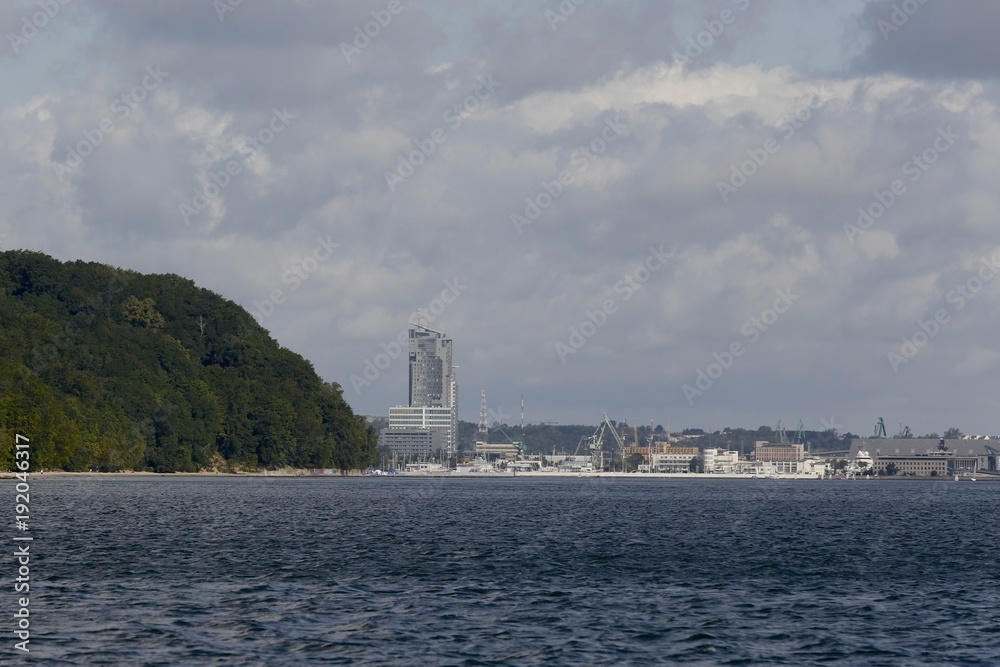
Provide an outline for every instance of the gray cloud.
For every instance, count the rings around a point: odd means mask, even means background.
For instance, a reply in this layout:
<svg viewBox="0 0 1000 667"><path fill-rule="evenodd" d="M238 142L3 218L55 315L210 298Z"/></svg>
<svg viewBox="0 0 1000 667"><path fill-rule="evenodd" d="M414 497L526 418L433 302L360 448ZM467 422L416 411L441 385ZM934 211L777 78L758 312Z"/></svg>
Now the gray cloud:
<svg viewBox="0 0 1000 667"><path fill-rule="evenodd" d="M997 369L995 286L989 283L959 310L947 298L983 257L998 251L994 222L1000 209L992 180L998 152L995 92L955 59L949 71L896 65L892 55L940 10L930 2L884 46L871 41L863 60L831 73L831 63L851 61L801 49L829 9L751 4L696 61L681 67L672 55L732 3L585 2L553 30L546 13L560 4L511 3L508 12L456 2L408 3L349 62L342 48L389 3L244 3L220 20L209 3L171 3L149 7L108 0L81 5L2 65L24 81L8 91L0 131L4 243L149 271L180 273L254 311L277 289L286 297L261 321L281 343L308 356L325 378L342 383L357 410L376 415L405 400L406 361L397 360L357 393L350 380L454 279L467 287L433 322L455 338L462 418L477 421L479 389L509 410L526 393L530 421L595 422L601 415L709 428L804 420L810 429L831 415L861 433L878 414L924 432L957 424L967 431L991 431L989 378ZM940 308L949 308L950 321L911 361L894 370L887 356ZM53 167L109 114L116 126L77 167L59 175ZM135 87L153 64L171 74L123 119L110 106ZM735 343L746 350L693 402L682 391ZM321 238L340 246L305 279L291 279ZM611 300L614 311L569 355L557 352ZM899 180L904 191L863 229L850 230ZM276 111L295 116L258 151L246 148L268 126ZM793 305L762 330L751 318L769 317L779 289L798 295ZM913 166L947 127L958 137L925 168ZM661 246L675 255L647 276L640 267ZM869 3L855 18L860 26L874 26L880 3ZM180 208L201 192L209 204L185 220ZM952 13L984 24L984 4ZM492 92L474 97L484 77L497 83ZM389 185L403 159L413 172ZM927 52L953 60L941 41ZM6 12L4 25L17 25L20 14ZM24 72L48 72L28 83ZM240 172L221 177L232 162Z"/></svg>
<svg viewBox="0 0 1000 667"><path fill-rule="evenodd" d="M990 0L969 0L959 4L929 0L871 0L865 7L857 22L857 33L868 45L854 63L855 71L863 73L893 72L915 77L948 78L996 78L1000 72L1000 47L995 36L1000 23L1000 6Z"/></svg>

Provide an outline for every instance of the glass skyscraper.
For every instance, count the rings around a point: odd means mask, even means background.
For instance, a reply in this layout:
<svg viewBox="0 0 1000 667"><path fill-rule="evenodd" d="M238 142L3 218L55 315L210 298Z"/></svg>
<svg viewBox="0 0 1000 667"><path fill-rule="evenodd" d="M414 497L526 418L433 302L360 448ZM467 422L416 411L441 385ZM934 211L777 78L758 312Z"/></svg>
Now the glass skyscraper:
<svg viewBox="0 0 1000 667"><path fill-rule="evenodd" d="M449 458L454 457L457 433L457 388L452 361L453 341L440 332L417 325L409 330L408 346L409 358L409 397L408 406L390 407L389 429L430 429L441 432Z"/></svg>

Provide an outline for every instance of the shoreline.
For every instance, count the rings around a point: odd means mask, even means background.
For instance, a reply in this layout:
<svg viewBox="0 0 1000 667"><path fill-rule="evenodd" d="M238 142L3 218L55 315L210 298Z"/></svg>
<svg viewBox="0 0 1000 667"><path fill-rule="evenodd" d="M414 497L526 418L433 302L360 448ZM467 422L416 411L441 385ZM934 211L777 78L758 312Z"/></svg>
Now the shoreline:
<svg viewBox="0 0 1000 667"><path fill-rule="evenodd" d="M161 473L146 471L95 472L89 471L28 471L30 478L34 480L51 477L64 478L96 478L113 479L130 478L171 479L183 477L202 478L230 477L256 478L260 477L283 478L376 478L435 479L512 479L521 478L540 479L603 478L626 479L722 479L805 481L837 481L936 482L975 481L1000 482L1000 475L981 475L956 479L950 476L920 477L858 477L851 479L844 477L823 477L814 475L794 474L761 475L728 473L634 473L612 472L481 472L459 473L455 471L434 471L404 472L393 475L366 475L361 471L351 471L342 474L339 470L289 469L236 472L208 471ZM16 479L16 472L0 472L0 479Z"/></svg>
<svg viewBox="0 0 1000 667"><path fill-rule="evenodd" d="M86 471L27 471L30 478L35 479L51 477L96 477L113 478L136 477L162 478L191 477L361 477L365 476L359 471L352 471L346 474L341 474L339 470L325 471L318 473L309 469L281 469L273 471L258 471L236 472L208 471L160 473L149 471L124 471L108 472ZM17 472L0 472L0 479L15 479Z"/></svg>

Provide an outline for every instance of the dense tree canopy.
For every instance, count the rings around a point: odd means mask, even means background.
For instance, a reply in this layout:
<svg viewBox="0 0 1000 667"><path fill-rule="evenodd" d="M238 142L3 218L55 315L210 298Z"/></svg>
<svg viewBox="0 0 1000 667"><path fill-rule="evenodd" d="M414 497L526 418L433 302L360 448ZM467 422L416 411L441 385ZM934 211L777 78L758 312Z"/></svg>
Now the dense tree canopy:
<svg viewBox="0 0 1000 667"><path fill-rule="evenodd" d="M363 468L375 460L377 435L347 404L337 383L324 383L307 360L277 344L243 308L177 275L146 275L95 263L63 263L35 251L0 252L0 442L13 443L15 431L31 438L33 467L74 470L116 470L193 471L222 462L241 467ZM10 469L13 445L0 447L0 469Z"/></svg>

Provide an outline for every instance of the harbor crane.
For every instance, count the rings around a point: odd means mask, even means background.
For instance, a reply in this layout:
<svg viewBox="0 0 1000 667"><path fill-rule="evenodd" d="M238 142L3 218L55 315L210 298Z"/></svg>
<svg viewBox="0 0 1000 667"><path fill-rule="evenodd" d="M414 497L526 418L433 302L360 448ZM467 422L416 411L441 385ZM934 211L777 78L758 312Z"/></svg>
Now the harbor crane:
<svg viewBox="0 0 1000 667"><path fill-rule="evenodd" d="M591 436L582 436L573 455L578 455L581 448L586 443L591 455L594 468L598 470L603 470L603 458L604 438L606 433L610 431L618 447L621 454L624 468L625 452L625 445L623 437L619 433L605 412L604 419Z"/></svg>
<svg viewBox="0 0 1000 667"><path fill-rule="evenodd" d="M586 443L589 451L594 469L599 470L603 470L603 449L602 451L603 442L598 433L599 429L593 435L580 437L581 438L574 453L574 457L578 455L582 446Z"/></svg>
<svg viewBox="0 0 1000 667"><path fill-rule="evenodd" d="M606 413L602 422L595 433L596 441L599 448L603 449L603 442L605 433L610 431L618 447L622 459L623 471L625 466L625 445L624 438L618 432L615 426L611 421Z"/></svg>
<svg viewBox="0 0 1000 667"><path fill-rule="evenodd" d="M798 428L794 441L795 443L805 444L805 433L803 421L800 418Z"/></svg>
<svg viewBox="0 0 1000 667"><path fill-rule="evenodd" d="M623 470L624 473L625 469L625 444L624 439L621 434L619 434L615 426L611 422L606 412L604 416L604 421L601 426L602 432L602 436L605 428L610 431L613 436L621 454Z"/></svg>

